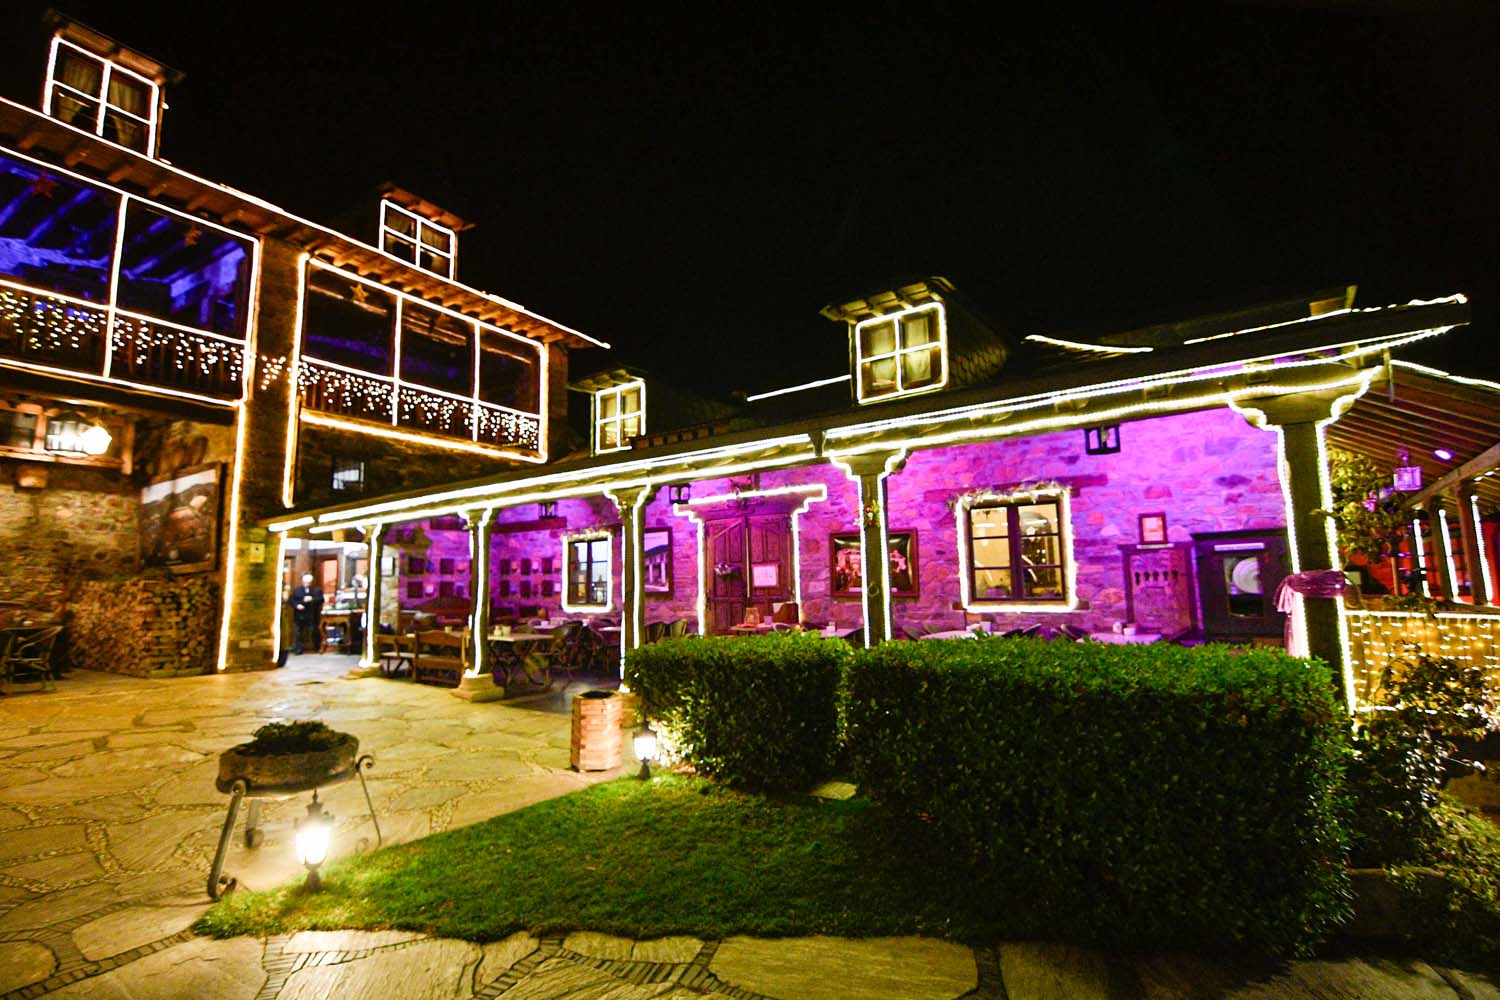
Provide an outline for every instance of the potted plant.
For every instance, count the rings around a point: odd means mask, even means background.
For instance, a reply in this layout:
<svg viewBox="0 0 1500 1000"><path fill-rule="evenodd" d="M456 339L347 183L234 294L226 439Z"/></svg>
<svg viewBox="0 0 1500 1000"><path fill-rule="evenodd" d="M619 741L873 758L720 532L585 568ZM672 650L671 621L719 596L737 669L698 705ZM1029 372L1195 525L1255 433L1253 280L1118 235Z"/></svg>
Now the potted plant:
<svg viewBox="0 0 1500 1000"><path fill-rule="evenodd" d="M335 731L319 721L296 721L288 723L271 723L256 730L252 740L234 747L220 755L220 763L216 786L220 792L230 792L237 780L243 780L251 791L274 788L291 791L315 787L354 771L359 743L358 738L350 734Z"/></svg>

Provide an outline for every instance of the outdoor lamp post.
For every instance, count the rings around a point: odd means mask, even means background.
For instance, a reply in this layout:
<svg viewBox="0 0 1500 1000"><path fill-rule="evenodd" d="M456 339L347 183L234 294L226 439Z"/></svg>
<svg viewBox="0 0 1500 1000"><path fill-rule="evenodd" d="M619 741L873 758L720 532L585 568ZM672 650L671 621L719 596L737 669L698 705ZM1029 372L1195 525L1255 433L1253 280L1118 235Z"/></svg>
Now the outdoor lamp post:
<svg viewBox="0 0 1500 1000"><path fill-rule="evenodd" d="M641 762L641 768L637 776L640 780L647 780L651 778L650 761L656 757L658 746L656 733L646 721L634 737L633 742L635 754Z"/></svg>
<svg viewBox="0 0 1500 1000"><path fill-rule="evenodd" d="M307 816L296 824L295 843L299 862L309 870L305 886L308 891L314 892L321 891L322 885L318 869L327 857L330 845L333 822L332 815L324 812L315 789L313 799L307 809Z"/></svg>

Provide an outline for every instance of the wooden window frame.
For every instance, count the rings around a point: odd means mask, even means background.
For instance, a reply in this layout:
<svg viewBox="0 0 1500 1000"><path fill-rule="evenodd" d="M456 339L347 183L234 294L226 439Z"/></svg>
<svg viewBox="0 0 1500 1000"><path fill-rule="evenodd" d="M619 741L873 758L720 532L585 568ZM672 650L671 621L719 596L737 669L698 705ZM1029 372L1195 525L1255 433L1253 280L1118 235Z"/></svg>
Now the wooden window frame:
<svg viewBox="0 0 1500 1000"><path fill-rule="evenodd" d="M565 611L605 612L611 609L613 585L613 554L612 535L605 533L592 533L583 535L566 536L562 539L563 547L563 574L562 603ZM604 600L597 603L589 599L590 584L594 581L596 567L602 567ZM587 546L588 558L582 561L583 571L582 581L575 579L575 561L572 557L574 545ZM595 559L593 546L603 542L603 559ZM574 601L575 593L582 595L582 600ZM581 591L574 591L577 584L583 585Z"/></svg>
<svg viewBox="0 0 1500 1000"><path fill-rule="evenodd" d="M596 455L630 449L631 445L622 433L625 420L630 417L638 417L636 436L646 434L646 386L644 380L638 379L598 390L594 394L593 410L594 424L594 448ZM623 408L624 393L632 389L639 389L639 408L627 413ZM617 446L604 448L604 430L607 425L615 426ZM614 397L616 401L615 414L609 417L602 416L602 401L608 397Z"/></svg>
<svg viewBox="0 0 1500 1000"><path fill-rule="evenodd" d="M949 374L946 311L941 302L934 301L859 321L853 328L854 382L857 402L861 404L915 395L942 389L948 384ZM933 351L934 346L940 373L933 382L913 388L904 387L905 358L910 355ZM910 347L906 346L904 329L907 319L920 313L933 313L936 317L936 339L928 343ZM890 322L894 324L893 350L867 356L863 352L863 331L868 327ZM894 361L895 379L892 389L876 392L865 392L863 374L867 367L879 362Z"/></svg>
<svg viewBox="0 0 1500 1000"><path fill-rule="evenodd" d="M156 82L104 56L55 35L50 47L43 103L44 114L61 121L54 112L57 94L74 95L97 105L94 128L85 130L69 121L63 124L89 132L102 141L152 158L156 158L161 102L160 87ZM56 77L60 51L64 46L82 57L102 64L99 92L91 94L64 83ZM109 102L110 77L118 72L149 89L148 116L143 117ZM146 149L138 150L105 137L106 116L110 111L143 124L147 131Z"/></svg>
<svg viewBox="0 0 1500 1000"><path fill-rule="evenodd" d="M457 233L450 228L436 223L387 199L381 201L380 230L380 249L389 256L418 268L451 280L456 279ZM416 251L412 260L406 260L386 249L387 236L391 236L403 242L414 244ZM449 250L443 251L421 240L425 230L431 230L447 235ZM413 234L409 236L389 225L388 218L393 213L412 220L414 225ZM422 255L424 251L446 263L446 270L425 266L422 262Z"/></svg>

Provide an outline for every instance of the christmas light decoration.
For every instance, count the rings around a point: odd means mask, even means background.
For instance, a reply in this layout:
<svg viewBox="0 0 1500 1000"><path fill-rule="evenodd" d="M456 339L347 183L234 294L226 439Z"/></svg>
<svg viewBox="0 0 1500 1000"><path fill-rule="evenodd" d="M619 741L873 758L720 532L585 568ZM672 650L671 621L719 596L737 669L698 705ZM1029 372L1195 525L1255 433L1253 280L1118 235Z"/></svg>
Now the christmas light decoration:
<svg viewBox="0 0 1500 1000"><path fill-rule="evenodd" d="M852 333L854 344L856 401L861 404L940 390L949 383L948 342L946 324L946 311L941 301L934 301L865 319L855 324ZM905 358L919 354L930 354L934 342L938 348L938 362L941 376L930 384L908 389L904 387ZM937 340L910 347L904 347L903 324L909 318L930 312L935 318ZM893 389L873 396L866 394L862 374L867 366L879 361L889 361L894 367ZM891 324L892 349L867 356L863 353L864 343L862 332L866 327Z"/></svg>
<svg viewBox="0 0 1500 1000"><path fill-rule="evenodd" d="M1366 708L1381 704L1380 678L1390 669L1399 675L1401 666L1424 654L1452 660L1460 665L1481 667L1490 686L1500 684L1500 615L1477 613L1438 613L1350 610L1348 614L1353 662L1357 664L1356 679L1360 708Z"/></svg>
<svg viewBox="0 0 1500 1000"><path fill-rule="evenodd" d="M816 380L801 384L746 396L746 402L754 402L765 399L848 381L853 377L849 373L832 377Z"/></svg>
<svg viewBox="0 0 1500 1000"><path fill-rule="evenodd" d="M1077 609L1078 601L1076 581L1077 567L1071 523L1071 489L1065 485L1051 481L1028 484L1008 491L979 490L962 495L954 505L959 568L960 602L967 612L1027 613L1067 613ZM969 542L969 512L975 504L992 503L998 504L1033 503L1044 500L1057 502L1064 568L1066 600L1049 602L985 601L972 594L972 555Z"/></svg>
<svg viewBox="0 0 1500 1000"><path fill-rule="evenodd" d="M1026 336L1026 340L1077 350L1113 354L1149 353L1155 349L1148 346L1135 347L1094 344L1050 337L1043 335L1033 334Z"/></svg>

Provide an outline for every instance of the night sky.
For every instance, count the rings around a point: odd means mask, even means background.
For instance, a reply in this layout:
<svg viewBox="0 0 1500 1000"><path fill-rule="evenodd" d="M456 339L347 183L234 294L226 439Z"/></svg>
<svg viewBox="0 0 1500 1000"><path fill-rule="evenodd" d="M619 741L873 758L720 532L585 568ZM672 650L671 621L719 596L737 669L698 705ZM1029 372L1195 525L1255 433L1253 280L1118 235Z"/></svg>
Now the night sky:
<svg viewBox="0 0 1500 1000"><path fill-rule="evenodd" d="M994 324L1014 332L1089 335L1354 281L1366 306L1466 291L1474 301L1475 325L1424 357L1474 375L1500 377L1494 318L1500 305L1500 4L1388 3L1128 5L1130 16L1081 8L1048 21L970 14L967 4L496 4L477 20L454 4L406 4L398 16L346 5L75 3L65 11L188 74L169 97L162 153L177 165L343 229L343 216L390 179L475 222L460 244L460 277L614 344L618 355L676 383L719 390L767 388L846 370L843 329L817 316L818 308L921 274L948 276ZM22 1L0 10L0 94L34 105L44 72L43 4Z"/></svg>

